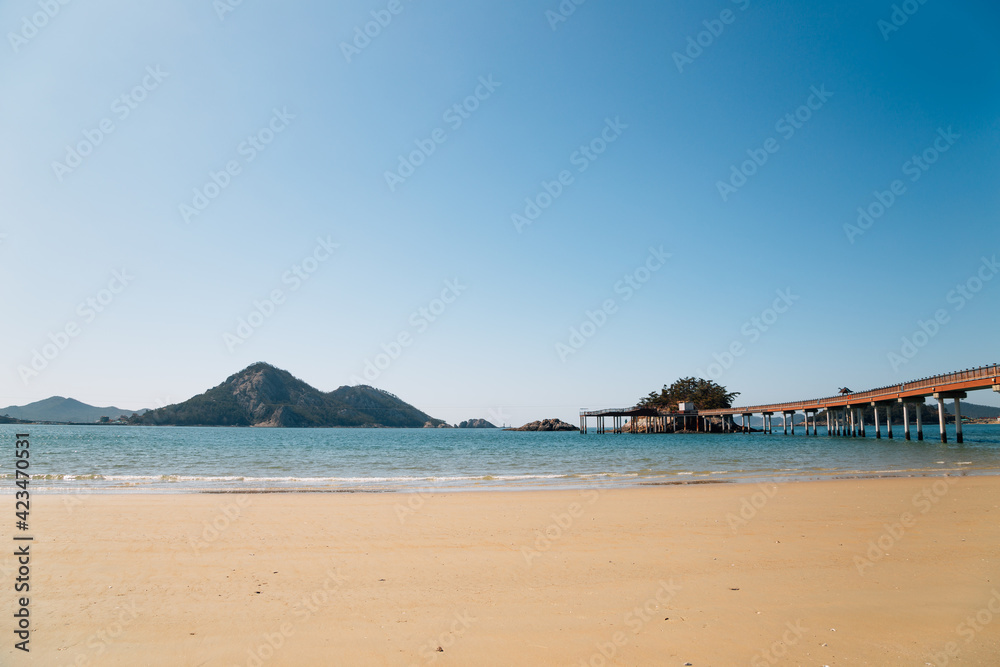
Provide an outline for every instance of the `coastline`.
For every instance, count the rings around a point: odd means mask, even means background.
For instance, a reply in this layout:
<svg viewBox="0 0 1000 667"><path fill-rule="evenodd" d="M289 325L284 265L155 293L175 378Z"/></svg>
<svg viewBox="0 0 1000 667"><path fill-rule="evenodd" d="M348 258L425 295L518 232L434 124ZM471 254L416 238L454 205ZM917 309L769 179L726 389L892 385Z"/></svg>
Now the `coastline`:
<svg viewBox="0 0 1000 667"><path fill-rule="evenodd" d="M1000 649L1000 619L974 627L965 621L990 605L1000 584L995 561L1000 552L1000 475L807 481L782 484L692 484L605 489L504 492L44 495L33 496L32 657L47 664L258 665L320 664L333 656L342 664L685 664L924 664L942 656L967 664L986 664ZM4 588L11 588L10 558L0 560ZM12 596L4 596L2 610L10 620ZM0 651L11 662L14 652L8 642Z"/></svg>

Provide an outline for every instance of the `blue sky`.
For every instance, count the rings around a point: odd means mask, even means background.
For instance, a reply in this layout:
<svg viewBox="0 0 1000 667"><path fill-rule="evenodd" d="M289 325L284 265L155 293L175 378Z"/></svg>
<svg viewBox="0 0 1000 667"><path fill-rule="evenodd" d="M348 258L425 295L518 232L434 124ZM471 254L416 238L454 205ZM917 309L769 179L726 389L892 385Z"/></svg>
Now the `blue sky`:
<svg viewBox="0 0 1000 667"><path fill-rule="evenodd" d="M325 390L361 381L389 390L433 415L453 422L476 417L519 423L549 416L574 421L579 409L624 405L683 375L709 376L753 403L830 395L845 384L857 390L997 361L1000 139L1000 66L996 32L1000 11L990 2L829 3L536 1L447 3L430 0L277 3L209 1L53 3L16 0L0 4L0 143L0 255L4 309L0 404L22 404L56 394L133 409L186 400L257 360L268 361ZM999 404L994 394L979 391L969 401Z"/></svg>

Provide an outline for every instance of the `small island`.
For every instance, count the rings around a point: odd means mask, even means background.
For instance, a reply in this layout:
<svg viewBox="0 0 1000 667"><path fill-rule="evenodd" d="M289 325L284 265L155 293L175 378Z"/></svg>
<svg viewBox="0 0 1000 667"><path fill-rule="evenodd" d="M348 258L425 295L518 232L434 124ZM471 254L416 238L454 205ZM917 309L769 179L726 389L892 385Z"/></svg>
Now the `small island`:
<svg viewBox="0 0 1000 667"><path fill-rule="evenodd" d="M579 431L578 427L567 423L557 419L543 419L543 420L532 422L517 428L504 429L507 431L542 431L546 432L561 431Z"/></svg>

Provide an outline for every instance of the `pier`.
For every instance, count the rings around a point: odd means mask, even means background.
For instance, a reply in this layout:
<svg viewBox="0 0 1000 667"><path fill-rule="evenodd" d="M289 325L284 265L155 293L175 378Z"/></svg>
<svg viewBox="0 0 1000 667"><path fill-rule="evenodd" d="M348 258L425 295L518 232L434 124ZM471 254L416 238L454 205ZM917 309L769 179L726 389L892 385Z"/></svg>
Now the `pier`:
<svg viewBox="0 0 1000 667"><path fill-rule="evenodd" d="M868 431L863 409L870 406L874 413L874 438L882 438L880 411L884 409L886 438L894 438L890 407L899 404L903 406L904 438L911 441L910 408L916 413L915 423L917 440L924 440L924 432L920 407L928 396L938 400L938 418L941 443L947 442L944 400L953 400L956 442L963 443L961 402L969 391L990 389L1000 393L1000 367L995 364L920 379L905 383L823 398L761 405L704 410L680 409L674 412L664 412L652 407L638 406L627 408L580 411L580 434L588 434L589 419L596 419L596 433L608 433L606 420L610 419L612 433L632 432L663 433L681 430L709 431L713 422L724 431L750 432L750 418L755 415L763 416L763 433L773 433L772 416L781 415L782 432L795 434L795 415L803 412L806 435L818 436L817 415L824 412L827 436L867 437ZM740 416L740 424L735 423L735 416ZM628 428L624 422L630 420Z"/></svg>

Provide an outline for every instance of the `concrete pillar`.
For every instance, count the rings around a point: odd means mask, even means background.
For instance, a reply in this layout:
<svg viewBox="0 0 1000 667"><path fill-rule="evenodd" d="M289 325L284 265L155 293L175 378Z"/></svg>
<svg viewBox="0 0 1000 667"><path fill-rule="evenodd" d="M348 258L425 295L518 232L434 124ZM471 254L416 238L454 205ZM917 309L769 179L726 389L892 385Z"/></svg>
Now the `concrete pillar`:
<svg viewBox="0 0 1000 667"><path fill-rule="evenodd" d="M831 425L831 414L829 408L826 411L826 423L827 435L828 437L832 436Z"/></svg>
<svg viewBox="0 0 1000 667"><path fill-rule="evenodd" d="M963 443L962 426L960 408L960 397L956 396L954 399L954 407L956 430L956 443Z"/></svg>
<svg viewBox="0 0 1000 667"><path fill-rule="evenodd" d="M865 425L863 408L856 408L858 420L858 437L865 437Z"/></svg>
<svg viewBox="0 0 1000 667"><path fill-rule="evenodd" d="M886 405L887 435L888 439L893 439L892 419L891 410L891 405Z"/></svg>
<svg viewBox="0 0 1000 667"><path fill-rule="evenodd" d="M916 404L916 417L917 433L918 441L923 441L924 437L922 427L922 404Z"/></svg>
<svg viewBox="0 0 1000 667"><path fill-rule="evenodd" d="M881 439L881 431L877 405L873 404L874 413L875 435L875 439Z"/></svg>
<svg viewBox="0 0 1000 667"><path fill-rule="evenodd" d="M938 408L939 424L941 443L947 443L946 426L944 408L944 402L942 398L938 398Z"/></svg>
<svg viewBox="0 0 1000 667"><path fill-rule="evenodd" d="M908 407L908 403L904 402L903 403L904 429L905 440L909 441L911 440L910 425Z"/></svg>
<svg viewBox="0 0 1000 667"><path fill-rule="evenodd" d="M795 435L795 423L794 419L795 415L795 412L793 412L789 415L791 435Z"/></svg>
<svg viewBox="0 0 1000 667"><path fill-rule="evenodd" d="M787 421L787 416L788 416L786 412L782 412L782 414L783 434L786 435L788 434Z"/></svg>

